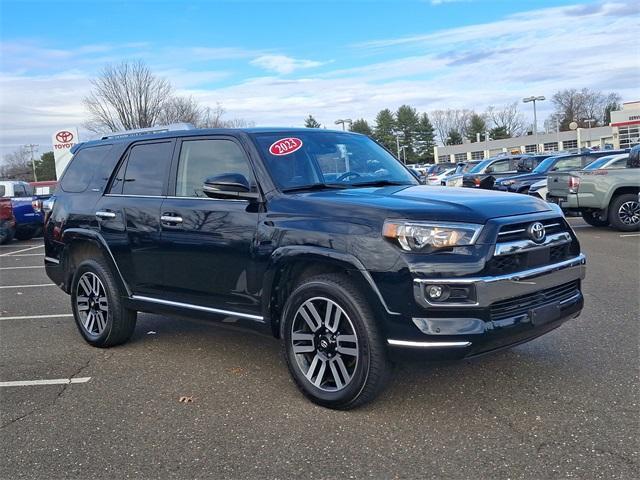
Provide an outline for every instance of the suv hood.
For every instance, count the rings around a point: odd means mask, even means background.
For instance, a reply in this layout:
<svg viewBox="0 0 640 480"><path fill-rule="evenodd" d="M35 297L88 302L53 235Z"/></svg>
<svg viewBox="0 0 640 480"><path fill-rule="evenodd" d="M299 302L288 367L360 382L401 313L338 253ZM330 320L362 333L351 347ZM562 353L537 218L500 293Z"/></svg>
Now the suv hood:
<svg viewBox="0 0 640 480"><path fill-rule="evenodd" d="M419 186L405 186L371 187L303 193L285 196L289 199L306 202L305 208L298 211L316 210L337 215L347 215L354 218L361 216L371 219L393 216L406 219L479 223L484 223L491 218L551 211L551 207L545 201L526 195L515 194L486 190L421 185Z"/></svg>

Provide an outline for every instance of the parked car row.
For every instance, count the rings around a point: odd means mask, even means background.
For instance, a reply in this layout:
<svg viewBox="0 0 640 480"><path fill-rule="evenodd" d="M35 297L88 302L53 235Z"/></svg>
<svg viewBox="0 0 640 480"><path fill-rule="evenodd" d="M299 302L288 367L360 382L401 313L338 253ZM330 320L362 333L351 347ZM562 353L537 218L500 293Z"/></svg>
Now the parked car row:
<svg viewBox="0 0 640 480"><path fill-rule="evenodd" d="M596 226L611 226L619 230L628 231L640 229L640 209L638 202L640 187L639 173L632 157L637 154L638 146L633 149L613 150L583 150L568 152L556 152L544 154L502 155L483 160L458 164L457 169L452 169L446 164L441 164L439 179L439 184L445 186L491 189L507 192L527 194L558 204L567 214L581 214L587 223ZM435 175L427 177L426 183L432 185L437 184Z"/></svg>
<svg viewBox="0 0 640 480"><path fill-rule="evenodd" d="M31 183L13 180L0 181L0 200L2 200L2 210L0 230L0 243L9 243L14 237L20 240L27 240L42 233L44 218L42 208L43 202L50 197L55 188L56 182L37 182ZM5 210L11 209L11 218Z"/></svg>

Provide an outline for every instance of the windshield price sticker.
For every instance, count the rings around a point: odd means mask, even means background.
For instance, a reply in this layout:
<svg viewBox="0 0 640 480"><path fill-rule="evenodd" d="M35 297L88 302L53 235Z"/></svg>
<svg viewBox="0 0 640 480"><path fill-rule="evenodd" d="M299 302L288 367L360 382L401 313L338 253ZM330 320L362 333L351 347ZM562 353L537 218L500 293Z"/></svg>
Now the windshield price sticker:
<svg viewBox="0 0 640 480"><path fill-rule="evenodd" d="M289 137L278 140L272 144L269 148L269 153L275 156L281 156L288 155L298 150L302 147L303 143L299 138Z"/></svg>

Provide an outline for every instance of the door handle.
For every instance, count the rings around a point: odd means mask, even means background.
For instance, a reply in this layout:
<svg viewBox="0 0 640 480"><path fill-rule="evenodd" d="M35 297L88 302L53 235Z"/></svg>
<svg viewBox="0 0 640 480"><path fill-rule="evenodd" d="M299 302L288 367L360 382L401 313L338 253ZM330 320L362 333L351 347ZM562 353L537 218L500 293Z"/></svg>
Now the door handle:
<svg viewBox="0 0 640 480"><path fill-rule="evenodd" d="M116 213L115 212L107 211L97 211L95 214L96 217L102 219L112 219L116 217Z"/></svg>
<svg viewBox="0 0 640 480"><path fill-rule="evenodd" d="M173 215L167 214L163 214L160 218L162 223L174 224L178 224L183 222L183 218L180 216Z"/></svg>

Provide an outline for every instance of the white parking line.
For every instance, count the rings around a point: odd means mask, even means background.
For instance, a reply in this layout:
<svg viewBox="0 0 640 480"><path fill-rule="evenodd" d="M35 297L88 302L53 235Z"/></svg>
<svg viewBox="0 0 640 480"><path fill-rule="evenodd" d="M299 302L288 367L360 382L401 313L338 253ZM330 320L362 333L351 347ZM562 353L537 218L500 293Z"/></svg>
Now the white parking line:
<svg viewBox="0 0 640 480"><path fill-rule="evenodd" d="M32 246L32 247L19 250L12 252L11 252L0 254L0 257L9 256L13 254L24 252L39 248L43 248L45 246L43 245L39 245L37 246Z"/></svg>
<svg viewBox="0 0 640 480"><path fill-rule="evenodd" d="M6 317L0 316L0 320L25 320L32 319L55 318L61 318L72 317L72 314L52 314L50 315L43 315L21 316L14 316Z"/></svg>
<svg viewBox="0 0 640 480"><path fill-rule="evenodd" d="M631 237L640 236L640 233L636 233L632 234L621 234L620 237Z"/></svg>
<svg viewBox="0 0 640 480"><path fill-rule="evenodd" d="M38 266L27 266L7 267L0 267L0 270L7 270L26 269L45 268L44 265L40 265Z"/></svg>
<svg viewBox="0 0 640 480"><path fill-rule="evenodd" d="M0 382L0 387L7 387L30 386L53 385L68 384L85 383L91 380L91 377L80 377L76 378L47 379L24 381L14 381Z"/></svg>
<svg viewBox="0 0 640 480"><path fill-rule="evenodd" d="M0 245L0 248L12 248L27 247L38 246L40 245L28 244L19 244L15 245Z"/></svg>
<svg viewBox="0 0 640 480"><path fill-rule="evenodd" d="M56 284L50 283L46 284L42 284L24 285L16 285L4 286L0 286L0 289L26 288L41 287L57 286L56 285Z"/></svg>
<svg viewBox="0 0 640 480"><path fill-rule="evenodd" d="M15 255L13 254L9 256L16 257L25 257L38 256L42 256L45 254L43 253L34 253L30 254L22 254Z"/></svg>

